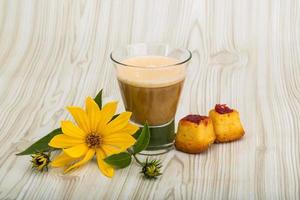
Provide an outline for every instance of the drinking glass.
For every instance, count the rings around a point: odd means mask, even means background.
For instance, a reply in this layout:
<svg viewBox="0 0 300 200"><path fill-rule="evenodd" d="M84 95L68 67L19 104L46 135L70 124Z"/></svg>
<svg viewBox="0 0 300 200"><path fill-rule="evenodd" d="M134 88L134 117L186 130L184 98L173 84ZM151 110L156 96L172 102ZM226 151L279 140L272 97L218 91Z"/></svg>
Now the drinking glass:
<svg viewBox="0 0 300 200"><path fill-rule="evenodd" d="M141 154L154 155L164 153L172 149L175 136L175 132L174 119L181 92L186 75L187 62L191 59L192 55L189 50L181 48L174 48L166 44L141 43L137 44L131 44L117 49L112 52L110 57L114 64L117 78L124 105L126 110L132 112L131 121L141 127L146 123L150 126L150 140L148 148Z"/></svg>

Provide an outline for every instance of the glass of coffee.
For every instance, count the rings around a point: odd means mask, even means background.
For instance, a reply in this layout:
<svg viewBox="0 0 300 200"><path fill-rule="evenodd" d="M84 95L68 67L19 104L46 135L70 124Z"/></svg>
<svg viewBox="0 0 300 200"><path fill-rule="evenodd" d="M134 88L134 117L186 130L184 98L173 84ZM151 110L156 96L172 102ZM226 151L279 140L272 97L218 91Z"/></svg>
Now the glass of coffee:
<svg viewBox="0 0 300 200"><path fill-rule="evenodd" d="M125 108L132 113L131 121L141 127L146 123L149 125L151 138L147 150L142 152L142 154L154 155L166 152L172 148L175 136L174 118L186 74L186 66L192 55L190 51L186 49L177 48L173 48L168 45L162 44L152 44L140 43L138 44L133 44L117 49L111 53L111 59L113 62L116 70L116 74Z"/></svg>

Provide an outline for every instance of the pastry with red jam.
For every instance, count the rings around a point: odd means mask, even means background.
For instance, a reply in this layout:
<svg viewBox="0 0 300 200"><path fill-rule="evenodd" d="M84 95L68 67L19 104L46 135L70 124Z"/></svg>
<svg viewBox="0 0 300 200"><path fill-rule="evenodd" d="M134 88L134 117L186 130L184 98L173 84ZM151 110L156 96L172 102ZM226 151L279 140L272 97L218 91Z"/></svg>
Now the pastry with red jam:
<svg viewBox="0 0 300 200"><path fill-rule="evenodd" d="M214 109L212 109L209 113L209 115L212 120L214 129L216 136L216 142L229 142L237 140L243 137L244 133L244 130L242 125L240 119L238 111L235 110L230 108L225 104L216 104Z"/></svg>
<svg viewBox="0 0 300 200"><path fill-rule="evenodd" d="M208 149L210 145L214 143L216 137L214 131L212 121L209 117L205 116L195 115L187 115L186 117L182 118L179 122L178 129L175 140L175 145L176 149L183 152L188 153L194 154L202 152Z"/></svg>

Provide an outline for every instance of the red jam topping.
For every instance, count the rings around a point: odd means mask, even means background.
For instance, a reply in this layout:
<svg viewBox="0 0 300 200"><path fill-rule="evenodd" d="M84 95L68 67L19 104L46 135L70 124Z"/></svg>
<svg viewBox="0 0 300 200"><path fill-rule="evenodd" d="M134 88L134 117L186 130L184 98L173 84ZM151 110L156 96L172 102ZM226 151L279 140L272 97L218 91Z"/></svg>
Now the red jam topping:
<svg viewBox="0 0 300 200"><path fill-rule="evenodd" d="M198 124L203 120L208 118L207 116L203 116L190 114L191 115L188 115L181 119L184 120L188 121Z"/></svg>
<svg viewBox="0 0 300 200"><path fill-rule="evenodd" d="M220 114L224 114L233 112L233 109L229 108L226 104L216 104L215 107L215 111L219 113Z"/></svg>

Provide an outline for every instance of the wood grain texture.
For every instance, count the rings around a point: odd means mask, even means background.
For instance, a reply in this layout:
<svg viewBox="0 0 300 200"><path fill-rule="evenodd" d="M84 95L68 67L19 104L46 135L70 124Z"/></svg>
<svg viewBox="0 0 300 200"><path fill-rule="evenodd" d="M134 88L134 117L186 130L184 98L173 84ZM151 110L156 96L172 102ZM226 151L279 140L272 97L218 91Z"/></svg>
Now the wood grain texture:
<svg viewBox="0 0 300 200"><path fill-rule="evenodd" d="M40 0L33 1L0 0L0 199L255 199L300 199L300 21L300 2L296 0L185 0L142 0L136 1L118 0L88 1ZM118 171L112 181L102 176L93 162L68 175L62 175L60 170L56 169L44 174L33 173L28 163L29 157L16 157L15 153L59 125L59 121L71 117L63 107L70 105L83 105L86 96L94 96L100 88L104 88L104 98L121 100L109 55L112 49L125 44L137 42L164 42L175 46L189 48L193 55L176 119L190 113L207 114L216 102L226 103L239 110L246 134L242 141L231 143L214 145L208 152L198 155L190 155L174 151L159 157L163 160L163 176L156 181L144 181L139 174L139 167L134 163L128 168ZM124 110L121 104L119 110Z"/></svg>

